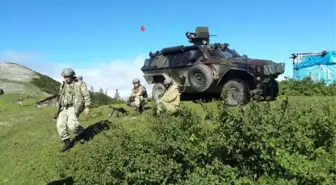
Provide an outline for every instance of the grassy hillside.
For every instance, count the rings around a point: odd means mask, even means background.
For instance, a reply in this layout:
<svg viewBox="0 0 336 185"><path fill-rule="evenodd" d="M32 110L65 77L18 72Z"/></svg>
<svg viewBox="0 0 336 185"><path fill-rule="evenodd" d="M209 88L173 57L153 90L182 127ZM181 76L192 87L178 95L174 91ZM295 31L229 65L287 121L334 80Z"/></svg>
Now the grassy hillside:
<svg viewBox="0 0 336 185"><path fill-rule="evenodd" d="M0 89L3 89L5 94L12 94L11 97L15 97L16 100L21 94L25 98L28 96L33 96L38 99L41 99L53 95L58 94L60 87L61 83L53 79L46 75L41 74L26 67L18 64L12 63L0 63ZM114 99L108 96L101 90L97 92L90 92L91 97L92 101L92 106L96 107L101 105L105 105L116 102Z"/></svg>
<svg viewBox="0 0 336 185"><path fill-rule="evenodd" d="M79 184L218 184L334 184L336 170L335 157L336 103L334 96L303 96L289 97L288 102L284 96L273 102L250 103L242 108L229 108L219 103L211 103L201 104L189 102L182 102L183 110L181 116L175 118L168 116L153 117L151 108L142 115L137 117L125 116L118 118L112 118L110 123L106 122L110 129L98 133L85 145L78 144L68 152L60 154L59 149L62 144L59 138L54 124L51 119L56 109L52 107L42 108L34 108L34 98L25 103L25 107L18 108L15 95L0 96L0 109L7 112L0 112L0 184L13 185L45 184L48 182L71 177ZM99 122L106 119L111 110L106 106L101 106L93 109L89 116L81 115L82 124L90 129L102 126ZM123 104L117 104L129 110L134 111Z"/></svg>
<svg viewBox="0 0 336 185"><path fill-rule="evenodd" d="M0 88L3 89L6 94L15 94L30 95L47 96L52 95L58 93L59 89L60 83L49 77L41 74L33 70L21 65L14 63L10 63L0 62Z"/></svg>
<svg viewBox="0 0 336 185"><path fill-rule="evenodd" d="M40 91L40 89L34 85L30 83L17 81L6 79L0 79L0 88L4 89L5 93L6 94L17 93L33 95Z"/></svg>
<svg viewBox="0 0 336 185"><path fill-rule="evenodd" d="M61 83L57 81L56 81L48 76L40 74L38 74L38 77L32 79L31 83L37 87L42 91L52 95L58 94L59 92L60 87Z"/></svg>

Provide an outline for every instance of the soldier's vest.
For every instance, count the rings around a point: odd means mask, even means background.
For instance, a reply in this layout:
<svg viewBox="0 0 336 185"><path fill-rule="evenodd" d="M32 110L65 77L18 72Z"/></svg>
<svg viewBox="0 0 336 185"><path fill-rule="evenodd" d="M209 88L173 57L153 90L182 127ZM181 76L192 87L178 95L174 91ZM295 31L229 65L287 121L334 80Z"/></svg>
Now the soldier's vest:
<svg viewBox="0 0 336 185"><path fill-rule="evenodd" d="M75 110L76 113L80 113L83 111L84 107L84 101L83 96L80 90L80 86L84 83L79 81L75 81L69 85L65 83L63 85L62 83L60 94L60 101L63 108L67 106L74 106Z"/></svg>
<svg viewBox="0 0 336 185"><path fill-rule="evenodd" d="M132 92L133 90L133 94L137 94L141 89L142 91L142 93L138 96L142 96L144 98L148 98L148 95L145 87L141 85L142 86L140 86L137 88L133 88Z"/></svg>
<svg viewBox="0 0 336 185"><path fill-rule="evenodd" d="M62 103L61 101L62 106L73 106L74 102L74 98L75 94L74 89L74 83L70 83L72 84L65 84L64 89L64 94L62 96Z"/></svg>

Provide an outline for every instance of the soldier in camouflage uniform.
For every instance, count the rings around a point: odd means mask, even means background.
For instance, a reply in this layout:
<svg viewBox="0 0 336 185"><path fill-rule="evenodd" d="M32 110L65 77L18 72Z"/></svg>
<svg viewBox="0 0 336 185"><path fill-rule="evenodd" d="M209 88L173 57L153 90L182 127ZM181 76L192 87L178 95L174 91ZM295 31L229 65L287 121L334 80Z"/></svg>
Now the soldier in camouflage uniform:
<svg viewBox="0 0 336 185"><path fill-rule="evenodd" d="M23 102L23 97L21 96L18 97L18 102L19 106L22 106Z"/></svg>
<svg viewBox="0 0 336 185"><path fill-rule="evenodd" d="M84 128L80 125L79 120L79 116L84 109L85 114L89 114L89 107L91 103L89 91L85 83L78 81L75 77L75 73L72 68L67 68L62 71L62 75L64 78L65 82L62 83L60 90L60 100L59 98L60 106L60 112L58 116L57 123L57 127L58 133L64 142L64 146L62 147L61 152L68 150L71 146L70 137L69 131L74 132L73 133L78 135L82 144L84 141Z"/></svg>
<svg viewBox="0 0 336 185"><path fill-rule="evenodd" d="M157 110L157 114L159 114L164 111L166 111L171 114L175 114L179 111L180 101L180 95L178 87L173 83L172 79L169 78L164 81L164 85L168 88L167 89L156 102Z"/></svg>
<svg viewBox="0 0 336 185"><path fill-rule="evenodd" d="M140 80L138 79L134 79L132 82L134 86L132 90L132 92L128 100L128 105L134 107L136 107L136 112L140 114L143 112L144 107L147 103L147 99L148 97L147 92L145 87L140 84Z"/></svg>

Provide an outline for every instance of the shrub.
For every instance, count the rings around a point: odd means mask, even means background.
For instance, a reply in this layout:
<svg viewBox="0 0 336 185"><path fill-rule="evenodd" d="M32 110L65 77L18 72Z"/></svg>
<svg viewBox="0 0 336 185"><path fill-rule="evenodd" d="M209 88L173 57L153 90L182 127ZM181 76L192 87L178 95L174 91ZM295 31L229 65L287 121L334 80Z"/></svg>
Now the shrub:
<svg viewBox="0 0 336 185"><path fill-rule="evenodd" d="M96 107L104 105L119 103L124 103L124 101L120 99L116 99L109 96L108 96L106 92L105 92L101 89L97 92L93 91L92 87L90 93L90 94L92 105L92 107Z"/></svg>
<svg viewBox="0 0 336 185"><path fill-rule="evenodd" d="M164 114L156 117L147 116L148 127L137 130L125 130L123 126L114 124L111 132L104 135L105 139L101 139L98 145L92 145L67 157L61 170L62 174L72 174L79 184L301 184L332 184L335 179L336 168L334 157L336 153L335 143L336 117L335 107L326 100L318 104L306 102L304 107L297 107L296 102L292 103L287 99L271 104L267 102L257 104L253 102L244 107L230 109L220 102L203 105L205 110L205 115L200 115L185 107L181 108L181 114L176 117ZM84 156L81 152L89 152Z"/></svg>
<svg viewBox="0 0 336 185"><path fill-rule="evenodd" d="M279 94L281 95L294 96L303 96L301 95L308 96L335 96L336 94L336 84L331 84L327 86L323 81L319 82L313 82L310 78L306 78L302 80L297 80L291 79L279 82Z"/></svg>
<svg viewBox="0 0 336 185"><path fill-rule="evenodd" d="M36 86L42 91L52 95L59 94L60 86L62 84L49 77L45 75L41 74L37 75L40 77L36 78L33 78L31 83Z"/></svg>

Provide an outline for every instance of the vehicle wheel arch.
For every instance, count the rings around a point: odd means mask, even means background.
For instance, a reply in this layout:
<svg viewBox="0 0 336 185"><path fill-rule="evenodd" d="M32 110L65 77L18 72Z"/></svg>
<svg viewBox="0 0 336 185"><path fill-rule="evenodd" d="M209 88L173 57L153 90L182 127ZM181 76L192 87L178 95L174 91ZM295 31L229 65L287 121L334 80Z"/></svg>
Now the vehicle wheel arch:
<svg viewBox="0 0 336 185"><path fill-rule="evenodd" d="M165 79L170 77L170 75L168 74L163 73L160 73L156 74L148 74L144 75L145 80L146 78L147 83L152 84L159 83L163 83Z"/></svg>
<svg viewBox="0 0 336 185"><path fill-rule="evenodd" d="M239 69L231 69L221 75L217 83L218 86L222 86L229 80L233 79L237 79L245 81L248 85L250 89L254 89L256 88L256 84L254 79L254 75L251 73L245 70Z"/></svg>

